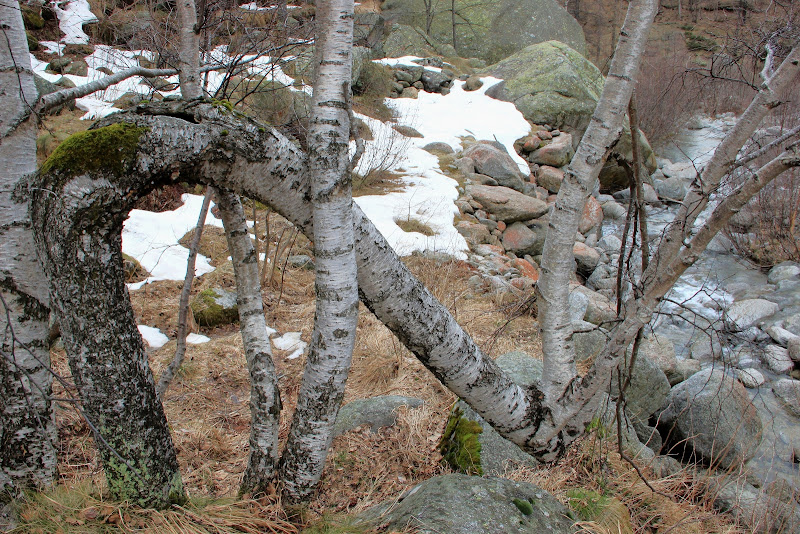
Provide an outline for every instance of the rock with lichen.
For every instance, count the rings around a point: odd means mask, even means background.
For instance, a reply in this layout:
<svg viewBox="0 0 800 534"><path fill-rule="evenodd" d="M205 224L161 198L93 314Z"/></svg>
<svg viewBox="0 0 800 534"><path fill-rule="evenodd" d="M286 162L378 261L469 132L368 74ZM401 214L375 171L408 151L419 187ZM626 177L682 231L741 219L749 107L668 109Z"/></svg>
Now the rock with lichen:
<svg viewBox="0 0 800 534"><path fill-rule="evenodd" d="M237 294L218 288L209 288L199 293L193 300L190 306L195 320L199 325L207 327L212 327L230 324L237 321L239 317L238 313Z"/></svg>

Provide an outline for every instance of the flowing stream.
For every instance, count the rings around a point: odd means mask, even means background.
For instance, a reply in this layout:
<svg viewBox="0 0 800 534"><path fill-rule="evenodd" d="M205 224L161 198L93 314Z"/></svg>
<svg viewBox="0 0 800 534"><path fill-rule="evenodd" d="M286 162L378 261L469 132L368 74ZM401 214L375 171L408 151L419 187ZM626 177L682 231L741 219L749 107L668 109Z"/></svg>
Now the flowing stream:
<svg viewBox="0 0 800 534"><path fill-rule="evenodd" d="M718 236L700 258L682 277L666 297L653 329L673 341L678 358L688 358L693 345L699 343L711 344L711 339L706 331L723 327L722 312L735 300L760 297L768 294L774 302L785 302L792 310L800 301L797 288L789 287L783 290L767 284L767 275L730 251L724 237ZM773 394L770 383L779 377L764 367L758 367L768 381L759 388L747 390L759 412L763 424L764 436L756 455L747 465L751 474L765 485L777 480L784 480L796 491L800 490L800 472L794 458L796 451L800 452L800 426L797 419L787 413ZM735 121L735 117L727 115L715 118L700 118L694 128L685 130L676 138L671 146L659 151L660 155L675 163L692 163L699 168L709 160L714 150ZM673 206L648 207L648 231L652 245L657 243L664 229L674 216L677 209ZM744 340L734 341L727 346L723 344L722 359L703 361L703 367L715 366L732 373L732 366L737 360L733 347ZM604 234L613 233L622 236L618 222L604 223ZM711 205L697 220L700 225L715 204L712 197ZM754 353L764 343L757 340L749 345Z"/></svg>

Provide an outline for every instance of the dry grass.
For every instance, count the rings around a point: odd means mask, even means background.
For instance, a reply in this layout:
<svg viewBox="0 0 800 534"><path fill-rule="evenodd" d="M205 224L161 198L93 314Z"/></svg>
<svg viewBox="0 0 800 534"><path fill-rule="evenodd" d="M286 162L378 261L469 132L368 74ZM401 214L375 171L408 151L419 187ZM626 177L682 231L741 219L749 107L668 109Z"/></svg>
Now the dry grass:
<svg viewBox="0 0 800 534"><path fill-rule="evenodd" d="M715 512L708 496L703 478L696 475L690 466L675 474L659 478L646 462L636 461L647 480L646 484L631 465L620 456L616 449L616 440L599 436L597 431L582 438L558 463L534 469L520 468L509 474L508 478L533 483L552 493L557 499L578 511L581 505L569 497L575 490L591 492L619 500L627 510L633 533L666 532L688 534L722 533L733 534L746 532L736 526L730 517ZM605 518L579 523L584 532L603 534L626 532L627 517L617 523Z"/></svg>
<svg viewBox="0 0 800 534"><path fill-rule="evenodd" d="M399 410L397 425L374 432L362 427L335 438L317 495L303 510L287 512L274 497L264 500L235 500L247 460L249 428L249 381L241 338L235 326L211 330L194 328L213 339L208 344L188 346L185 362L163 400L185 484L192 504L158 513L104 500L102 471L87 425L73 410L60 406L57 412L61 452L61 483L52 493L36 495L21 506L25 524L18 532L58 532L52 525L57 519L63 532L173 532L177 533L282 532L365 532L350 521L351 514L402 493L427 478L448 471L441 464L437 446L454 396L433 377L387 328L362 306L360 312L357 342L344 402L390 393L423 399L423 407ZM509 476L541 485L566 503L568 488L585 487L617 496L630 512L636 532L663 532L674 525L672 532L736 532L702 500L701 488L687 475L652 481L675 498L667 499L653 495L609 447L586 438L562 463L537 470L516 470ZM493 357L513 349L540 355L535 318L525 311L525 297L500 308L492 294L472 291L466 282L475 272L463 261L437 261L415 255L405 259L408 266L450 310L478 344ZM281 295L276 287L264 288L267 322L281 332L300 331L308 342L313 324L313 272L288 268ZM132 293L137 320L175 336L180 282L157 282ZM274 356L284 408L281 423L281 440L285 440L303 370L304 358L287 360L287 352L276 350ZM214 283L233 288L232 274L217 247L220 236L209 230L204 248L221 268L199 279L195 291ZM149 353L152 370L157 377L174 355L175 342ZM69 376L63 351L53 351L54 368L62 375ZM582 522L583 529L602 533L594 524ZM57 384L55 395L66 396L63 386ZM307 243L296 246L306 252Z"/></svg>

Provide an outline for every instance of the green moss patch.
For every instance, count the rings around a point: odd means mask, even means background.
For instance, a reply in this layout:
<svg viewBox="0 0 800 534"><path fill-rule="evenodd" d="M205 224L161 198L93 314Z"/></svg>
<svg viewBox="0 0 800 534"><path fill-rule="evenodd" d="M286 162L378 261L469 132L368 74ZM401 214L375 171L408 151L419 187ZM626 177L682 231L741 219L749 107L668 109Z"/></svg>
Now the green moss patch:
<svg viewBox="0 0 800 534"><path fill-rule="evenodd" d="M42 174L57 172L75 176L85 173L102 171L120 175L129 169L136 156L136 151L140 136L148 129L127 123L119 123L113 125L74 134L63 141L44 162L40 170Z"/></svg>
<svg viewBox="0 0 800 534"><path fill-rule="evenodd" d="M456 407L451 414L440 442L439 449L445 462L457 471L470 475L483 475L480 457L481 449L479 438L483 430L479 423L465 418L462 410Z"/></svg>
<svg viewBox="0 0 800 534"><path fill-rule="evenodd" d="M199 293L192 302L190 306L196 322L201 326L212 327L233 323L237 321L239 317L238 312L238 306L232 305L221 305L220 301L227 300L231 300L230 294L224 296L219 290L207 289Z"/></svg>

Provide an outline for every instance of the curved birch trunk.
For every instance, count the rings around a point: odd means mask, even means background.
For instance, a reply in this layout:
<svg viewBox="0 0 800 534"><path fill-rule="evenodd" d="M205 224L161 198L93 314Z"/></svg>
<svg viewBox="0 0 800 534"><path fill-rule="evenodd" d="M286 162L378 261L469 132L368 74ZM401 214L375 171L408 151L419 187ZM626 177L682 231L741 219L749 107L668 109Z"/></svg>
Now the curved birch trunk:
<svg viewBox="0 0 800 534"><path fill-rule="evenodd" d="M21 490L50 485L56 476L56 431L50 399L52 379L48 343L49 307L46 282L36 257L26 199L14 193L15 188L24 176L36 170L36 123L28 119L30 106L36 102L37 97L20 8L18 2L5 2L0 5L0 22L4 36L0 41L0 159L4 163L0 176L0 309L0 431L0 502L19 495Z"/></svg>
<svg viewBox="0 0 800 534"><path fill-rule="evenodd" d="M134 153L140 129L116 125L112 131L92 131L76 136L87 144L75 152L76 138L59 146L43 168L58 177L52 191L32 189L31 215L36 245L49 283L52 307L59 321L71 369L85 412L93 429L111 493L120 500L127 500L146 507L163 507L185 499L173 445L162 406L158 399L142 339L137 327L124 279L121 249L121 232L124 218L135 202L123 183L114 184L113 177L129 167L128 157ZM87 173L75 174L82 165L100 172L91 179ZM111 154L103 151L112 146Z"/></svg>
<svg viewBox="0 0 800 534"><path fill-rule="evenodd" d="M267 490L273 479L278 457L278 443L281 402L263 308L257 254L249 235L244 211L238 195L226 190L218 190L217 198L235 273L240 326L250 378L250 395L251 427L249 443L250 450L248 464L241 487L241 492L262 492Z"/></svg>
<svg viewBox="0 0 800 534"><path fill-rule="evenodd" d="M308 140L315 263L316 310L314 327L306 365L288 441L281 460L281 476L287 495L293 499L303 498L312 491L321 477L331 440L333 427L342 401L353 352L358 316L358 294L353 225L350 169L348 148L350 131L349 102L353 24L353 0L326 0L318 4L316 47L318 56Z"/></svg>

